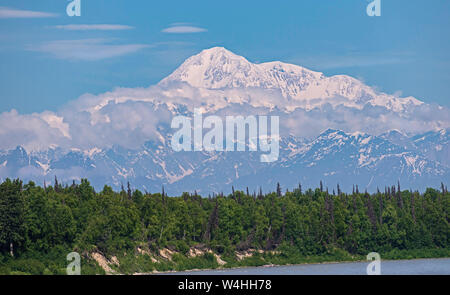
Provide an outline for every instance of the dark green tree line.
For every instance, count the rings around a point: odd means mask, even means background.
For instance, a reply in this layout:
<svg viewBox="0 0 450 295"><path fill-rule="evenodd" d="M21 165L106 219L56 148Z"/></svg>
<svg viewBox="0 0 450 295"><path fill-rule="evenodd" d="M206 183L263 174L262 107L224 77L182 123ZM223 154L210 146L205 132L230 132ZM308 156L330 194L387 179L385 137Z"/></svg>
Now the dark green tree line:
<svg viewBox="0 0 450 295"><path fill-rule="evenodd" d="M192 245L204 244L219 253L230 253L251 248L265 250L293 249L300 255L323 255L338 248L351 254L363 255L374 251L382 253L397 249L425 249L448 248L450 244L450 234L448 214L450 206L450 195L445 188L440 191L429 188L422 194L394 187L386 188L384 193L360 193L357 187L352 194L344 194L338 186L336 195L331 193L321 185L319 189L302 191L301 185L295 190L283 194L279 183L274 193L263 194L260 190L258 195L236 190L228 196L219 195L207 198L194 194L185 193L179 197L168 197L163 193L143 193L128 186L126 191L116 192L106 185L101 192L96 192L86 179L79 184L62 185L56 181L54 186L40 187L31 182L25 185L19 180L7 180L0 184L0 255L20 257L36 253L48 253L57 249L87 253L95 250L107 254L135 250L138 246L153 249L171 247L185 254Z"/></svg>

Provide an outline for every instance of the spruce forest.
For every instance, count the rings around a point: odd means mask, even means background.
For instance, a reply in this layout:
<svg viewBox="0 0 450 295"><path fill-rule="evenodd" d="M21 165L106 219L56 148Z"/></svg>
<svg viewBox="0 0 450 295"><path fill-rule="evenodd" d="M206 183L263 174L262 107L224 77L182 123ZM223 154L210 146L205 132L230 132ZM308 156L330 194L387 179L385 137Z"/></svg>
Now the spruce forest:
<svg viewBox="0 0 450 295"><path fill-rule="evenodd" d="M385 259L432 257L450 257L450 234L449 221L450 195L444 185L438 190L430 188L422 193L402 190L399 183L372 194L359 190L356 185L351 194L344 193L338 186L330 191L321 184L317 189L281 188L279 184L272 193L252 192L235 190L229 195L201 196L197 194L184 193L180 196L167 196L164 192L150 193L132 189L129 184L117 193L109 185L97 193L86 179L70 185L61 185L55 177L54 185L41 187L32 182L25 184L20 180L5 180L0 186L0 274L65 274L67 264L66 255L71 252L78 252L82 258L82 274L124 273L128 274L160 271L315 262L364 260L369 252L378 252Z"/></svg>

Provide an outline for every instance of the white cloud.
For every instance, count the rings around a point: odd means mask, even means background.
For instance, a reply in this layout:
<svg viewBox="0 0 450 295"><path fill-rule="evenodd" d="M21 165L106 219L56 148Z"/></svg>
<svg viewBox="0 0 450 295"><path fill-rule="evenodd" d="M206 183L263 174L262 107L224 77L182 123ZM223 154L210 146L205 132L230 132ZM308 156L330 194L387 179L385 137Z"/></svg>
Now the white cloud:
<svg viewBox="0 0 450 295"><path fill-rule="evenodd" d="M51 41L40 45L36 47L31 47L30 50L38 51L48 53L60 59L79 60L92 61L105 59L130 54L150 46L143 44L123 44L117 45L107 43L111 40L103 39L82 39L80 40L65 40Z"/></svg>
<svg viewBox="0 0 450 295"><path fill-rule="evenodd" d="M65 123L63 123L63 119L54 119L59 117L50 112L45 112L41 114L34 113L32 114L19 114L16 110L12 110L9 112L0 113L0 149L12 149L20 145L25 148L31 150L39 150L46 149L52 145L60 145L68 143L68 139L60 127L64 129Z"/></svg>
<svg viewBox="0 0 450 295"><path fill-rule="evenodd" d="M255 105L256 99L280 105L286 105L286 99L276 93L254 89L241 92L235 89L228 91L220 90L200 91L187 85L181 85L170 89L154 86L147 88L120 88L98 95L84 95L66 105L57 113L47 111L37 114L23 115L14 110L0 114L0 150L12 149L19 145L29 150L44 150L51 146L58 146L64 149L76 148L82 150L97 148L103 149L118 146L136 149L149 140L158 139L158 126L169 126L172 115L171 111L175 108L192 112L194 107L208 107L209 102L221 107L214 114L220 115L280 114L281 135L293 134L298 136L313 137L327 128L341 129L348 132L361 131L376 135L392 129L397 129L407 133L420 133L431 130L450 127L448 108L425 104L416 106L409 106L406 112L390 111L384 107L367 105L361 109L339 105L324 104L309 110L298 108L294 111L282 114L279 110L265 107L261 104ZM240 103L235 97L249 97L248 103Z"/></svg>
<svg viewBox="0 0 450 295"><path fill-rule="evenodd" d="M51 112L43 112L40 117L52 128L58 129L64 137L71 139L71 137L69 131L69 126L68 124L64 122L64 118L58 116Z"/></svg>
<svg viewBox="0 0 450 295"><path fill-rule="evenodd" d="M189 25L181 24L183 25L173 25L169 27L162 30L162 32L167 33L177 34L196 33L206 32L208 30L203 28Z"/></svg>
<svg viewBox="0 0 450 295"><path fill-rule="evenodd" d="M54 27L54 28L66 30L82 30L80 31L97 30L107 31L114 30L127 30L134 29L134 27L126 25L103 24L70 24L68 25L58 25Z"/></svg>
<svg viewBox="0 0 450 295"><path fill-rule="evenodd" d="M396 129L408 134L416 134L450 127L450 122L448 118L449 109L444 108L440 110L437 106L427 105L413 106L405 113L399 113L390 111L383 107L367 105L361 110L341 105L337 106L333 106L326 104L308 111L303 109L299 109L289 114L285 119L280 121L284 126L283 130L297 136L313 138L323 131L329 128L342 130L348 132L362 131L374 135L378 135L393 129Z"/></svg>
<svg viewBox="0 0 450 295"><path fill-rule="evenodd" d="M55 17L58 15L53 13L35 11L27 10L22 10L5 7L0 7L0 18L44 18Z"/></svg>
<svg viewBox="0 0 450 295"><path fill-rule="evenodd" d="M322 55L312 56L294 57L289 61L296 64L301 64L307 67L312 68L325 70L330 69L357 67L368 67L384 65L407 63L414 60L413 54L409 52L384 52L368 53L353 52L349 53L344 53L336 55Z"/></svg>

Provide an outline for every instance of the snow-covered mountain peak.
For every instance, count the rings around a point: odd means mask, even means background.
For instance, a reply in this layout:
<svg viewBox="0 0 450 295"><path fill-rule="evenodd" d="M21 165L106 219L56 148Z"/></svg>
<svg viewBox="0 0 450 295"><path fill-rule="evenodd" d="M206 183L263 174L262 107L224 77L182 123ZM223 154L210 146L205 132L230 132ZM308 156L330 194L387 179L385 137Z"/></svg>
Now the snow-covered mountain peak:
<svg viewBox="0 0 450 295"><path fill-rule="evenodd" d="M237 55L226 49L221 47L216 47L204 50L198 54L189 58L176 70L169 76L160 82L160 86L174 81L181 82L185 82L194 87L199 88L215 89L236 88L247 88L280 89L284 96L289 96L293 97L298 96L299 92L306 89L313 81L325 78L323 74L309 70L300 66L279 62L279 61L256 64L250 62L242 56Z"/></svg>
<svg viewBox="0 0 450 295"><path fill-rule="evenodd" d="M313 71L297 65L289 64L278 61L256 64L250 62L242 56L237 55L222 47L215 47L203 51L189 58L174 72L159 83L160 86L167 86L177 82L183 82L195 88L212 90L243 89L273 90L290 101L289 109L300 107L308 109L327 103L334 105L340 104L361 109L367 103L378 106L382 106L394 111L401 111L409 105L419 105L423 102L411 97L405 98L399 98L395 96L377 92L357 79L346 75L338 75L327 77L322 73Z"/></svg>
<svg viewBox="0 0 450 295"><path fill-rule="evenodd" d="M396 129L392 129L380 135L383 137L406 137L409 136L400 130Z"/></svg>
<svg viewBox="0 0 450 295"><path fill-rule="evenodd" d="M338 137L347 136L347 134L343 131L335 129L328 128L328 129L322 132L318 137L323 139L328 138L330 139Z"/></svg>
<svg viewBox="0 0 450 295"><path fill-rule="evenodd" d="M359 131L351 133L340 130L331 129L327 129L327 130L323 132L319 135L315 141L315 143L321 143L326 142L328 145L331 141L339 145L343 144L345 142L350 143L354 145L363 146L368 144L375 138L370 135L363 132L359 132Z"/></svg>
<svg viewBox="0 0 450 295"><path fill-rule="evenodd" d="M256 73L252 72L252 64L243 57L237 55L221 47L215 47L213 48L204 50L198 54L189 58L176 70L168 77L159 83L164 84L173 81L180 81L185 82L194 87L215 89L238 85L229 85L238 80L240 73L245 73L255 75Z"/></svg>

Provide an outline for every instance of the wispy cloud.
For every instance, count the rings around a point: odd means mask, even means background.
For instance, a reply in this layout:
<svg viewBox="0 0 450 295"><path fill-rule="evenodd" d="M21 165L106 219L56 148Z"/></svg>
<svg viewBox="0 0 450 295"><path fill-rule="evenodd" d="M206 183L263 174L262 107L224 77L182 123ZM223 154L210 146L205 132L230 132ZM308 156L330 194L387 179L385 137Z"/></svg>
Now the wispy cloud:
<svg viewBox="0 0 450 295"><path fill-rule="evenodd" d="M316 70L323 70L356 67L367 67L385 65L394 64L407 63L413 60L413 54L409 52L394 53L390 52L381 52L377 53L349 53L337 55L324 55L300 57L291 59L290 62L315 69Z"/></svg>
<svg viewBox="0 0 450 295"><path fill-rule="evenodd" d="M151 46L144 44L109 44L111 40L109 39L83 39L79 40L61 40L44 43L36 47L28 48L31 50L48 53L60 59L77 60L93 61L111 58L133 53L142 49Z"/></svg>
<svg viewBox="0 0 450 295"><path fill-rule="evenodd" d="M68 25L60 25L54 26L54 28L66 30L74 30L72 31L79 30L83 31L94 30L108 31L117 30L127 30L134 29L134 27L126 25L106 24L70 24Z"/></svg>
<svg viewBox="0 0 450 295"><path fill-rule="evenodd" d="M45 12L26 10L21 10L12 8L4 7L0 7L0 19L9 18L46 18L59 16L57 14Z"/></svg>
<svg viewBox="0 0 450 295"><path fill-rule="evenodd" d="M169 27L162 30L163 33L179 34L196 33L200 33L205 32L208 30L207 29L191 25L188 23L174 23L169 26Z"/></svg>

